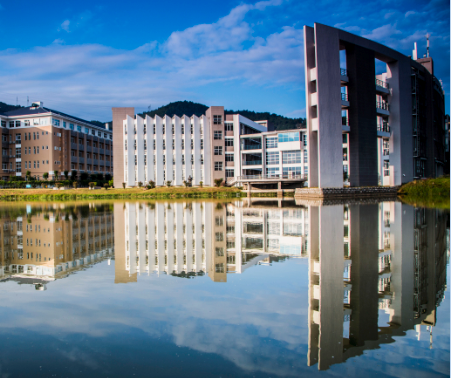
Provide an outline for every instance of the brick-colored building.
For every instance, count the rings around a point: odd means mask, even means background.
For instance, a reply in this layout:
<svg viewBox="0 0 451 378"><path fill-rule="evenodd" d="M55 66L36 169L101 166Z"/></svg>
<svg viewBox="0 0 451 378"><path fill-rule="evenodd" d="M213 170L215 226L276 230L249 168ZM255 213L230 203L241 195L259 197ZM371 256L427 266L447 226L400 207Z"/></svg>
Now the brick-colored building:
<svg viewBox="0 0 451 378"><path fill-rule="evenodd" d="M79 172L109 174L113 173L112 132L108 126L100 126L85 120L43 107L43 102L34 102L31 107L25 107L0 114L2 141L2 163L1 178L5 180L12 176L26 176L26 172L30 171L32 178L41 179L46 171L52 179L55 171L59 171L59 176L63 176L63 172L75 170Z"/></svg>

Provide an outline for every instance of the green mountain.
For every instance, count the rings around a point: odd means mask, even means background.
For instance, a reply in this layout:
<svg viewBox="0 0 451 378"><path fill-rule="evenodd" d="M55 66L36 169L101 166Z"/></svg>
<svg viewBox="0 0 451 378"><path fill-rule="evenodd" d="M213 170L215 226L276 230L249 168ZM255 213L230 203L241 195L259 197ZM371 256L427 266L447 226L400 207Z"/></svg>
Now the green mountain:
<svg viewBox="0 0 451 378"><path fill-rule="evenodd" d="M0 114L13 110L20 108L22 107L20 106L8 105L8 104L1 102L0 103Z"/></svg>
<svg viewBox="0 0 451 378"><path fill-rule="evenodd" d="M246 110L241 110L237 111L231 110L225 110L225 114L239 114L253 121L263 120L267 120L274 125L275 129L280 130L292 129L305 127L306 121L304 118L290 118L267 112L257 112ZM150 112L145 112L139 115L145 117L147 114L152 117L156 115L161 117L167 115L171 117L175 115L180 117L184 115L190 116L193 115L199 116L204 115L209 106L189 101L176 101L168 104Z"/></svg>

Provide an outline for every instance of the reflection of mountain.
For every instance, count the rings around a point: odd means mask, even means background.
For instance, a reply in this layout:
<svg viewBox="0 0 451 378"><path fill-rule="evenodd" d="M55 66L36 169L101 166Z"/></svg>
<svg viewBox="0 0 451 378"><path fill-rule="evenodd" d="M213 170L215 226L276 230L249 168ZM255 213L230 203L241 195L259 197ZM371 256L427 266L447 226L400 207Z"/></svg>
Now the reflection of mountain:
<svg viewBox="0 0 451 378"><path fill-rule="evenodd" d="M306 240L303 233L305 229L304 223L307 213L301 207L262 209L243 208L240 201L234 204L204 203L178 203L147 204L139 203L115 204L115 230L125 229L125 233L115 233L116 258L116 283L135 282L138 274L162 273L187 278L207 274L215 282L226 282L228 273L242 273L248 268L257 264L269 264L280 259L280 255L287 256L306 256Z"/></svg>
<svg viewBox="0 0 451 378"><path fill-rule="evenodd" d="M55 205L39 208L3 208L0 220L1 252L0 280L13 280L19 283L35 284L37 290L45 290L45 284L56 279L65 277L73 272L87 267L113 255L113 242L112 214L108 206L91 207L87 205L74 207L70 207L62 205Z"/></svg>

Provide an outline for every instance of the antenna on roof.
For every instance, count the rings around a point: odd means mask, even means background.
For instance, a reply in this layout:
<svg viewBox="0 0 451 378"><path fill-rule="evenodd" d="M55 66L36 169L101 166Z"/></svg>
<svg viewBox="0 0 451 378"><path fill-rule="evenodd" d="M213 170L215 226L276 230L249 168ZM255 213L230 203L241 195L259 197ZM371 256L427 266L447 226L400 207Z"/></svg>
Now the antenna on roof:
<svg viewBox="0 0 451 378"><path fill-rule="evenodd" d="M29 105L29 96L27 96L27 108Z"/></svg>
<svg viewBox="0 0 451 378"><path fill-rule="evenodd" d="M427 42L427 58L429 58L429 46L430 48L429 40L430 34L428 33L426 34Z"/></svg>
<svg viewBox="0 0 451 378"><path fill-rule="evenodd" d="M18 97L16 97L16 106L18 106Z"/></svg>
<svg viewBox="0 0 451 378"><path fill-rule="evenodd" d="M148 107L148 111L150 114L151 110L151 105L149 105Z"/></svg>

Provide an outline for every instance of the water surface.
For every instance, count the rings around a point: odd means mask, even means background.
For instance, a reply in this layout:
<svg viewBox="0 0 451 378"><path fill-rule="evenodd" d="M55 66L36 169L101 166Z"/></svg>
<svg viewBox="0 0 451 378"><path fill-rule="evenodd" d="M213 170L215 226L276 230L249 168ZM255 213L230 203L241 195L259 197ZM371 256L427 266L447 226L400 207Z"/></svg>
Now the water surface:
<svg viewBox="0 0 451 378"><path fill-rule="evenodd" d="M251 202L115 202L72 204L56 203L1 206L0 211L1 257L0 286L2 321L0 325L0 375L6 377L134 377L179 377L297 377L302 375L335 376L434 376L449 375L449 266L449 214L438 210L415 208L396 202L324 205L254 198Z"/></svg>

